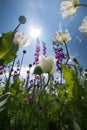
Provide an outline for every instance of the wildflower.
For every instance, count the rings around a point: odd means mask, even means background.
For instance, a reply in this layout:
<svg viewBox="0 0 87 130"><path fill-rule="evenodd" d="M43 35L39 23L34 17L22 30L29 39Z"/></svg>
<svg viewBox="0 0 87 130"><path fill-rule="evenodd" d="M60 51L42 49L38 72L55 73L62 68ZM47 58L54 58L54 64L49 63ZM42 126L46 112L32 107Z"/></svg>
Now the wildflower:
<svg viewBox="0 0 87 130"><path fill-rule="evenodd" d="M79 30L87 39L87 16L83 19L82 24L79 28Z"/></svg>
<svg viewBox="0 0 87 130"><path fill-rule="evenodd" d="M19 73L16 71L14 71L14 78L17 77L19 77Z"/></svg>
<svg viewBox="0 0 87 130"><path fill-rule="evenodd" d="M57 67L56 71L61 71L62 68L61 65L62 62L65 57L64 52L63 54L63 49L62 48L54 47L53 50L54 48L56 62L56 67Z"/></svg>
<svg viewBox="0 0 87 130"><path fill-rule="evenodd" d="M19 46L20 47L24 46L25 47L29 45L31 41L31 39L23 33L21 32L16 32L14 36L13 41L14 44Z"/></svg>
<svg viewBox="0 0 87 130"><path fill-rule="evenodd" d="M27 98L31 101L35 98L35 94L33 93L31 93Z"/></svg>
<svg viewBox="0 0 87 130"><path fill-rule="evenodd" d="M78 8L79 4L79 0L66 0L62 1L62 2L60 6L61 6L61 11L63 11L62 14L63 18L66 18L71 16L75 14Z"/></svg>
<svg viewBox="0 0 87 130"><path fill-rule="evenodd" d="M42 42L43 46L43 55L46 56L46 52L47 48L46 47L46 43L44 42Z"/></svg>
<svg viewBox="0 0 87 130"><path fill-rule="evenodd" d="M47 57L43 56L45 55L40 55L39 58L39 65L41 68L43 73L48 73L53 74L55 70L56 64L55 62L55 58L51 56Z"/></svg>
<svg viewBox="0 0 87 130"><path fill-rule="evenodd" d="M40 43L38 38L36 41L36 45L35 54L34 52L35 59L33 65L36 64L38 64L39 60L40 50Z"/></svg>
<svg viewBox="0 0 87 130"><path fill-rule="evenodd" d="M30 83L31 86L34 82L34 80L32 78L29 83Z"/></svg>
<svg viewBox="0 0 87 130"><path fill-rule="evenodd" d="M56 31L54 37L53 42L54 44L58 44L65 45L65 43L69 42L71 39L71 37L68 31L64 32L57 31L57 33Z"/></svg>

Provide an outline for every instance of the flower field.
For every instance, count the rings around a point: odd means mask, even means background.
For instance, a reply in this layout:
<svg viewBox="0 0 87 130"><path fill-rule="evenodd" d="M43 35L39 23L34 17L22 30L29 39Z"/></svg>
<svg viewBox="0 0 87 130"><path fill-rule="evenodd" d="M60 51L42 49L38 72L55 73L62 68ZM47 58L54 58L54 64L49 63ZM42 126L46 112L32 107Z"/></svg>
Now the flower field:
<svg viewBox="0 0 87 130"><path fill-rule="evenodd" d="M22 54L21 59L17 60L17 53L20 49L22 47L30 45L32 39L25 34L18 31L18 29L21 24L25 24L26 20L25 16L19 16L19 23L17 27L13 31L7 32L2 34L0 38L0 130L87 130L87 69L82 67L79 63L78 59L71 57L70 52L68 49L68 44L72 39L70 32L67 30L63 31L59 30L55 32L52 43L54 55L48 56L47 51L46 43L42 41L42 52L39 39L36 39L35 47L36 45L34 56L34 60L32 64L27 65L26 74L26 78L21 74L23 67L23 62L27 52L25 49ZM61 2L61 6L62 14L63 18L67 18L75 14L81 6L87 6L86 4L81 4L79 0L66 0ZM87 38L87 16L83 19L82 24L79 28L79 30L84 36L84 38Z"/></svg>

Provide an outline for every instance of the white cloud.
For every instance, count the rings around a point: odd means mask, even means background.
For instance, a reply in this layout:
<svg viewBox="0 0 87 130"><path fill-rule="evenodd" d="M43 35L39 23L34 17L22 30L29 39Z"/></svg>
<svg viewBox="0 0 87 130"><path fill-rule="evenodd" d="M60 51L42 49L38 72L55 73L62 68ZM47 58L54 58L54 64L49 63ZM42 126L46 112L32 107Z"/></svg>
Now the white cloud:
<svg viewBox="0 0 87 130"><path fill-rule="evenodd" d="M80 44L82 42L82 38L81 40L79 36L76 36L76 38Z"/></svg>
<svg viewBox="0 0 87 130"><path fill-rule="evenodd" d="M27 75L27 71L29 71L29 67L27 66L22 66L21 69L20 74L20 78L25 79L26 79ZM33 78L33 75L34 67L31 67L30 72L30 77ZM17 71L17 67L14 67L13 69L14 71L13 70L12 74L13 76L15 71ZM7 70L5 74L8 79L9 73Z"/></svg>
<svg viewBox="0 0 87 130"><path fill-rule="evenodd" d="M21 69L20 73L20 77L23 77L21 78L26 79L27 73L27 72L29 69L29 67L25 66L24 65Z"/></svg>
<svg viewBox="0 0 87 130"><path fill-rule="evenodd" d="M27 66L23 66L21 67L20 76L21 78L26 79L27 73L28 70L29 72L29 67ZM30 77L31 79L35 76L33 76L34 67L31 67L30 70Z"/></svg>
<svg viewBox="0 0 87 130"><path fill-rule="evenodd" d="M42 4L43 3L39 1L38 3L36 0L30 0L29 3L30 7L34 10L39 9L44 9L45 6Z"/></svg>

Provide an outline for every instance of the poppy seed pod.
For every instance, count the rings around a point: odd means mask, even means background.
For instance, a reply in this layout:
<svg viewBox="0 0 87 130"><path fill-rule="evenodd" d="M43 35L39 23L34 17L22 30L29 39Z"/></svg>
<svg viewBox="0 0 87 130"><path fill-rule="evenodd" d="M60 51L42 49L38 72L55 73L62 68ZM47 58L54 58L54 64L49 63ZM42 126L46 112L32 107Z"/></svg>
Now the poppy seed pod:
<svg viewBox="0 0 87 130"><path fill-rule="evenodd" d="M25 24L26 22L26 17L25 16L21 16L19 17L19 21L21 24Z"/></svg>

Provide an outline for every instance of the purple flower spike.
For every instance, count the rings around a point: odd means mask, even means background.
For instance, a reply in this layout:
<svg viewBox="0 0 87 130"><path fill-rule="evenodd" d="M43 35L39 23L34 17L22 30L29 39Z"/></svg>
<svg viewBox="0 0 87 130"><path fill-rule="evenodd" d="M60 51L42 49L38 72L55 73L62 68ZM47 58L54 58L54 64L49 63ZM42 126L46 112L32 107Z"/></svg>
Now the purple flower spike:
<svg viewBox="0 0 87 130"><path fill-rule="evenodd" d="M57 69L55 70L60 72L62 69L61 64L63 60L65 57L64 52L63 54L63 49L62 48L54 47L53 48L55 53L56 63Z"/></svg>
<svg viewBox="0 0 87 130"><path fill-rule="evenodd" d="M46 47L46 43L44 42L42 42L43 46L43 55L46 56L46 52L47 48Z"/></svg>
<svg viewBox="0 0 87 130"><path fill-rule="evenodd" d="M34 55L35 59L33 63L33 65L38 64L40 52L40 43L38 38L36 41L36 47Z"/></svg>
<svg viewBox="0 0 87 130"><path fill-rule="evenodd" d="M31 93L28 97L28 98L31 102L35 97L35 94L33 93Z"/></svg>
<svg viewBox="0 0 87 130"><path fill-rule="evenodd" d="M32 80L30 80L30 84L33 84L34 81Z"/></svg>

